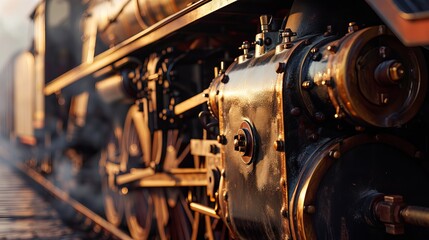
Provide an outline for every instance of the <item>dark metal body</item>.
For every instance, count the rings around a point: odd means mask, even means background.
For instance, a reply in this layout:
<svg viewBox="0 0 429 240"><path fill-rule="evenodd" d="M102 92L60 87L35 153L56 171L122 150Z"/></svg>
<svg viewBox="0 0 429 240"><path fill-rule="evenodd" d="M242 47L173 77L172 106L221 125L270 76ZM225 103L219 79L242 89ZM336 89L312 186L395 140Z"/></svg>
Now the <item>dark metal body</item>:
<svg viewBox="0 0 429 240"><path fill-rule="evenodd" d="M143 239L153 235L162 239L181 237L195 239L204 236L209 238L264 239L428 239L429 192L421 185L429 183L427 101L428 61L427 38L406 31L391 18L392 13L380 10L378 1L324 1L310 0L290 1L202 0L187 5L187 1L131 1L95 1L74 8L94 15L74 15L74 22L85 18L84 41L75 42L74 46L81 46L81 63L72 65L48 83L44 90L45 95L57 94L59 109L67 108L81 93L89 92L91 100L82 115L77 109L75 115L88 121L82 125L111 137L93 150L102 149L104 154L100 163L109 221L121 225L123 212L133 237ZM99 119L108 121L109 130L97 130L89 124ZM82 149L91 145L91 137L73 141ZM418 17L414 22L424 31L428 19ZM100 14L108 5L114 9L110 15ZM203 220L205 226L203 234L199 225ZM78 119L71 124L80 125Z"/></svg>

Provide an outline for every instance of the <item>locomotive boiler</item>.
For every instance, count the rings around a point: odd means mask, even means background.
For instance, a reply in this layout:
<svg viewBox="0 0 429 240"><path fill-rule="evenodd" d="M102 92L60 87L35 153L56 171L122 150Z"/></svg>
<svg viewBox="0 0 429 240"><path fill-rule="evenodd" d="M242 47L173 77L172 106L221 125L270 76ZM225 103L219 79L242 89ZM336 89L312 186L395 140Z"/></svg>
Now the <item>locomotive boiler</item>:
<svg viewBox="0 0 429 240"><path fill-rule="evenodd" d="M22 73L16 79L35 81L35 109L32 123L16 121L15 127L32 124L25 129L31 140L16 132L21 141L43 151L33 159L47 170L54 169L55 161L51 154L55 149L73 150L81 162L98 153L106 217L114 225L127 227L134 239L427 239L429 235L429 214L428 103L426 98L428 81L429 4L418 0L404 1L358 0L349 2L306 0L263 1L253 0L175 0L81 1L45 0L35 10L35 44L16 68Z"/></svg>

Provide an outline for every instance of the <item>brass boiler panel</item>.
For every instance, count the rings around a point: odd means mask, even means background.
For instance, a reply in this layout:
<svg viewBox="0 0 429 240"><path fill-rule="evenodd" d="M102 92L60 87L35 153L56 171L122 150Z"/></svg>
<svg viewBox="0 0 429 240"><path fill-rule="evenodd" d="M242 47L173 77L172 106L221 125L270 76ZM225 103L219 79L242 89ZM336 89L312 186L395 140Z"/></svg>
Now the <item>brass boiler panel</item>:
<svg viewBox="0 0 429 240"><path fill-rule="evenodd" d="M87 15L95 18L99 35L102 41L109 46L115 45L127 39L141 31L146 29L152 25L177 12L183 9L193 1L189 0L159 0L155 1L149 0L114 0L112 1L107 0L103 1L97 1L89 7Z"/></svg>
<svg viewBox="0 0 429 240"><path fill-rule="evenodd" d="M276 55L270 52L260 58L250 59L240 64L235 63L227 70L228 82L219 86L219 113L220 119L219 123L220 129L221 143L225 144L222 153L224 164L224 170L219 190L220 202L224 220L240 239L281 239L282 233L282 217L280 213L283 201L282 193L279 189L280 178L282 177L282 165L281 154L273 149L273 143L282 134L277 131L278 125L283 123L277 119L278 111L276 96L277 73L274 65L286 57L287 53Z"/></svg>
<svg viewBox="0 0 429 240"><path fill-rule="evenodd" d="M285 38L282 43L265 53L256 53L257 57L246 51L226 71L213 81L210 91L208 104L214 116L219 117L220 134L218 140L223 146L221 150L222 162L221 177L218 194L219 198L220 213L234 235L241 239L287 239L292 235L298 239L306 237L296 235L295 229L291 230L290 226L296 226L299 230L306 227L292 222L297 221L289 212L295 209L289 209L291 195L297 185L298 175L307 159L297 157L304 154L307 147L316 146L325 141L346 134L335 128L339 123L354 127L364 126L385 128L404 124L412 118L421 107L426 91L426 74L421 54L416 49L404 47L383 25L363 29L349 28L348 33L341 37L331 34L320 35L291 40ZM323 126L324 131L318 131Z"/></svg>

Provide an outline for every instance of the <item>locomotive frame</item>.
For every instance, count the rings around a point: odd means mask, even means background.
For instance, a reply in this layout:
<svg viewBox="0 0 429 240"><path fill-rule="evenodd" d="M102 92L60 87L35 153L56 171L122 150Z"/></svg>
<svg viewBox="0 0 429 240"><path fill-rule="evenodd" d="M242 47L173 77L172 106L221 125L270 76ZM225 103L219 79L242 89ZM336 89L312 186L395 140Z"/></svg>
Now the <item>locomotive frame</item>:
<svg viewBox="0 0 429 240"><path fill-rule="evenodd" d="M60 150L75 149L83 162L88 154L100 153L100 173L103 179L107 220L116 225L126 224L133 238L188 239L381 239L423 239L429 235L429 193L416 185L429 182L427 110L426 100L429 20L423 13L428 6L425 2L413 7L402 1L390 1L386 10L378 0L343 2L335 0L320 4L317 0L276 1L238 0L160 1L156 3L145 0L113 1L83 1L79 4L66 3L69 15L58 17L68 24L50 26L56 6L64 7L60 0L44 0L34 11L35 39L32 51L24 53L16 65L17 72L25 70L28 75L16 75L16 81L35 82L34 98L21 109L17 106L14 133L22 143L43 150L32 158L48 174L56 164L52 154L61 138ZM34 108L32 121L21 122L30 106ZM67 34L78 29L80 33L57 38L53 37L66 30ZM22 98L22 91L16 87L15 97ZM106 16L105 9L113 10Z"/></svg>

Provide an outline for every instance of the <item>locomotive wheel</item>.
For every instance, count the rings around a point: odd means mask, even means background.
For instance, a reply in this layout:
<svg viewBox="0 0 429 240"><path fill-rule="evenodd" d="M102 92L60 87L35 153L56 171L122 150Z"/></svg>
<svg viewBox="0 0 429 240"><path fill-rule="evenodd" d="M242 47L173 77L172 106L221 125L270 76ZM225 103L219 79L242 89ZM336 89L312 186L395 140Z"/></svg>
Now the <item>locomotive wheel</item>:
<svg viewBox="0 0 429 240"><path fill-rule="evenodd" d="M225 225L217 219L214 219L196 212L192 212L190 208L189 202L193 201L207 205L208 200L207 197L206 189L202 187L195 187L191 188L159 188L153 190L152 195L154 200L158 230L161 239L200 239L202 238L211 240L218 239L229 239L229 233ZM163 167L164 172L171 169L184 168L197 168L204 167L204 162L200 162L199 157L190 155L190 139L185 131L175 129L167 131L165 145L166 152Z"/></svg>
<svg viewBox="0 0 429 240"><path fill-rule="evenodd" d="M206 235L211 239L215 239L213 229L218 226L208 218L191 211L188 199L191 195L199 203L207 196L201 187L195 187L199 190L183 187L158 187L142 188L137 186L127 190L125 200L125 214L129 231L134 239L198 239ZM201 167L198 157L193 158L190 152L190 139L186 131L178 130L156 131L151 137L146 118L133 106L129 112L125 124L123 141L124 145L124 155L121 159L121 170L124 166L128 170L135 168L155 168L162 167L159 171L168 171L172 169ZM204 228L199 221L205 221L205 233L199 232Z"/></svg>
<svg viewBox="0 0 429 240"><path fill-rule="evenodd" d="M190 239L192 234L192 229L194 218L192 211L190 209L185 197L186 189L174 188L157 188L152 190L152 195L154 200L156 215L156 220L160 239ZM166 140L164 141L166 154L163 166L163 170L166 171L184 166L189 163L190 151L189 139L187 139L186 134L179 133L179 130L168 130L166 136Z"/></svg>
<svg viewBox="0 0 429 240"><path fill-rule="evenodd" d="M143 118L141 118L142 114L138 112L136 106L132 106L127 116L124 129L123 148L124 153L121 158L121 165L127 169L148 167L148 156L150 156L150 150L146 147L150 146L150 139L149 130L146 125ZM128 228L133 239L149 239L152 235L152 225L154 218L154 204L149 189L145 188L136 188L124 193L125 195L125 215ZM144 147L142 147L142 142L144 142Z"/></svg>
<svg viewBox="0 0 429 240"><path fill-rule="evenodd" d="M298 186L293 195L292 209L294 218L294 230L296 239L366 239L370 240L383 239L395 240L418 239L428 239L429 235L428 229L406 224L404 234L395 235L387 233L385 225L374 215L374 208L370 204L378 195L402 195L406 204L428 207L429 199L429 190L420 185L429 181L427 171L422 167L424 160L418 158L418 149L402 139L389 135L359 135L342 140L329 142L320 148L315 148L311 155L304 154L303 159L309 159L300 175Z"/></svg>
<svg viewBox="0 0 429 240"><path fill-rule="evenodd" d="M110 164L118 165L120 162L120 145L122 137L122 129L119 127L115 127L114 130L109 138L106 148L102 151L100 161L100 173L102 180L102 189L104 201L105 213L107 220L113 224L113 225L118 226L123 224L124 206L123 196L119 192L113 182L115 173L119 172L119 168L115 169L107 166Z"/></svg>

